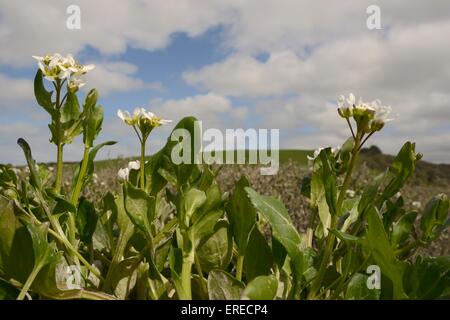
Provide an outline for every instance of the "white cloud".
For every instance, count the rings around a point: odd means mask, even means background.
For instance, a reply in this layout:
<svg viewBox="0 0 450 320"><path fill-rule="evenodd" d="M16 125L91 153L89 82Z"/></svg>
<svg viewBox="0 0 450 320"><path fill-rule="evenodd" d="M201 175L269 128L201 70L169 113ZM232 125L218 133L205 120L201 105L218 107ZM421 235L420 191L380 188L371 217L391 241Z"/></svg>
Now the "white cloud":
<svg viewBox="0 0 450 320"><path fill-rule="evenodd" d="M205 127L223 128L228 125L232 125L235 126L243 123L247 114L247 107L243 106L233 106L229 99L223 96L210 92L203 95L197 95L188 97L181 99L171 99L167 100L157 99L151 101L151 110L154 110L156 114L160 114L164 118L173 120L176 123L184 117L187 116L193 116L202 121Z"/></svg>
<svg viewBox="0 0 450 320"><path fill-rule="evenodd" d="M94 1L82 0L74 2L70 0L54 1L36 1L4 0L0 9L0 45L2 49L0 53L0 63L18 65L30 65L30 55L56 51L77 54L86 46L91 46L106 54L120 54L125 52L128 46L149 50L154 50L166 47L173 32L184 32L191 36L198 36L212 26L218 24L231 13L227 2L218 2L206 0L194 0L160 1L156 0L144 1L139 0L125 1L100 0ZM69 16L66 12L67 6L77 4L81 10L81 30L70 30L66 28L66 21Z"/></svg>
<svg viewBox="0 0 450 320"><path fill-rule="evenodd" d="M314 147L328 144L335 145L345 137L346 130L335 113L335 106L331 103L338 94L352 92L367 99L380 98L383 102L391 105L398 116L386 132L373 137L383 150L395 152L406 139L418 141L418 148L425 151L425 159L449 162L450 150L441 144L449 139L450 94L447 87L450 82L450 48L447 44L450 31L450 3L446 0L435 0L432 5L426 1L380 0L376 4L380 6L383 30L370 31L366 27L366 8L373 0L349 0L345 1L289 0L280 1L262 0L237 0L211 1L207 0L147 1L78 1L82 15L82 29L72 31L65 28L67 15L64 11L72 1L29 1L5 0L0 9L0 63L12 66L32 66L31 55L54 51L80 53L88 46L98 49L106 61L120 57L130 47L153 51L167 47L174 33L183 32L194 38L215 26L222 26L221 45L230 54L222 61L183 73L186 82L200 89L203 93L182 99L152 100L152 108L166 118L178 119L185 115L194 115L212 126L244 126L255 121L245 107L232 105L230 96L246 98L259 120L258 126L283 128L285 146ZM89 75L89 87L98 86L102 94L114 91L129 91L133 89L162 89L158 83L147 83L137 76L137 66L121 62L99 62L96 70ZM6 83L8 90L0 89L0 100L27 102L27 81L0 74L0 83ZM105 136L118 137L117 122L105 125Z"/></svg>
<svg viewBox="0 0 450 320"><path fill-rule="evenodd" d="M0 109L7 108L12 108L11 103L17 103L26 102L32 100L33 96L33 85L32 80L23 78L17 78L11 77L5 74L0 74L0 99L1 103L0 105Z"/></svg>
<svg viewBox="0 0 450 320"><path fill-rule="evenodd" d="M138 70L137 66L130 63L122 62L106 62L94 63L97 67L85 76L89 88L97 88L102 95L107 95L112 91L117 92L121 92L138 90L147 89L160 91L164 90L161 84L157 82L146 82L141 79L136 77L135 75Z"/></svg>

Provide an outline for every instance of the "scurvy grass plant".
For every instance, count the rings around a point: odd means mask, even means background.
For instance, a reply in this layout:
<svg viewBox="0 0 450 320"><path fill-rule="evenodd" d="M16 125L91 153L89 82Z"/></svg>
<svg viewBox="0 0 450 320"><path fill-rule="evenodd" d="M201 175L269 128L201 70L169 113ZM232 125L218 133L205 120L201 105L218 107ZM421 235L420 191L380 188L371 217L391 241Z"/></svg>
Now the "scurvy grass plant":
<svg viewBox="0 0 450 320"><path fill-rule="evenodd" d="M449 199L443 194L433 197L422 212L407 211L398 193L414 171L415 163L421 158L412 142L405 143L389 168L373 180L358 197L347 197L360 150L368 139L385 126L390 109L377 102L356 102L354 95L338 98L338 112L350 128L351 137L339 148L318 149L311 159L311 175L301 183L302 193L310 199L310 218L306 233L299 233L293 225L286 209L280 200L255 193L244 176L238 181L231 195L222 193L216 180L218 172L210 166L191 163L174 164L171 159L172 152L179 142L169 138L165 146L145 161L145 144L153 129L168 122L143 109L136 109L133 114L119 111L118 116L135 130L141 143L141 158L117 173L123 188L119 194L107 193L98 207L81 194L94 173L94 159L99 149L116 142L94 143L101 129L103 114L94 89L88 92L81 109L77 94L82 82L78 76L94 68L80 65L70 56L55 55L36 58L40 61L34 87L36 100L51 116L51 141L57 146L57 164L56 177L43 165L37 165L26 140L18 139L28 164L29 175L17 175L15 169L4 165L0 166L0 298L7 299L212 299L430 299L450 297L450 257L424 257L415 255L417 249L435 240L449 225ZM83 157L75 172L70 194L61 192L63 146L82 134L84 144ZM184 128L193 134L197 121L192 116L181 120L174 129ZM43 79L49 79L55 91L47 91ZM367 274L367 270L380 270L379 278L375 274Z"/></svg>

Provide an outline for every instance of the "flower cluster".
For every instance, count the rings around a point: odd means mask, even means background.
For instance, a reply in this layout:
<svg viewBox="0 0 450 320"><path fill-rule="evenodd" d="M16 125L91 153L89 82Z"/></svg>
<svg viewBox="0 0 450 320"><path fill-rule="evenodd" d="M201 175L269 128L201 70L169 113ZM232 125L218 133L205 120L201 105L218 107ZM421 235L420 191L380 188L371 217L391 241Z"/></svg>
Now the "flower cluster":
<svg viewBox="0 0 450 320"><path fill-rule="evenodd" d="M118 117L128 125L139 128L141 134L140 139L145 141L147 137L154 128L172 122L172 120L166 120L161 118L157 116L151 112L147 111L143 108L135 108L132 115L127 111L123 111L119 109L117 113Z"/></svg>
<svg viewBox="0 0 450 320"><path fill-rule="evenodd" d="M83 65L79 63L75 60L71 54L64 57L58 53L52 55L38 56L32 56L38 61L38 65L43 74L46 79L50 81L54 81L68 79L68 88L71 92L75 92L85 84L82 81L79 77L94 69L95 66L91 64L89 65Z"/></svg>
<svg viewBox="0 0 450 320"><path fill-rule="evenodd" d="M379 131L383 128L385 123L393 119L388 118L391 111L391 107L382 105L379 99L371 102L365 102L360 98L357 103L355 97L351 92L347 98L341 95L338 99L338 112L340 116L346 119L353 118L357 124L358 128L362 130L363 132L368 133Z"/></svg>

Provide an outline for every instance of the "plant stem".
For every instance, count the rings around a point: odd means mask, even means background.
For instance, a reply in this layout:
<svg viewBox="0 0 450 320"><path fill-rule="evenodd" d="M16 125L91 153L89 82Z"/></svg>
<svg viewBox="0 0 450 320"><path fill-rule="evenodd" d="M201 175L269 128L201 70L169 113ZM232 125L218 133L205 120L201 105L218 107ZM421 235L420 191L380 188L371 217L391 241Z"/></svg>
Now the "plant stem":
<svg viewBox="0 0 450 320"><path fill-rule="evenodd" d="M413 249L415 249L423 243L418 239L408 244L402 248L399 249L395 251L395 255L398 256L400 256L404 254Z"/></svg>
<svg viewBox="0 0 450 320"><path fill-rule="evenodd" d="M55 188L58 193L62 192L61 191L62 180L63 174L63 146L60 142L57 145L57 164L56 173ZM56 126L59 128L59 125ZM59 123L59 122L60 121L56 122Z"/></svg>
<svg viewBox="0 0 450 320"><path fill-rule="evenodd" d="M329 232L327 237L325 250L318 273L311 286L311 290L308 295L308 299L314 299L321 285L326 272L326 269L329 263L332 253L334 245L335 240L335 236L333 233ZM343 201L344 201L346 192L349 186L359 150L362 137L360 133L358 132L355 137L355 141L350 162L349 167L346 173L342 187L339 193L338 199L336 205L337 210L336 214L340 216L342 208ZM334 229L337 223L337 219L336 215L331 217L330 229Z"/></svg>
<svg viewBox="0 0 450 320"><path fill-rule="evenodd" d="M203 273L200 262L197 255L195 255L195 264L198 275L199 275L200 279L201 286L205 293L207 293L208 292L207 287L206 281L203 276Z"/></svg>
<svg viewBox="0 0 450 320"><path fill-rule="evenodd" d="M86 267L86 268L102 281L104 281L104 279L98 270L92 267L92 265L77 251L66 238L61 236L57 233L51 229L48 229L48 232L57 239L65 245L67 249L73 253Z"/></svg>
<svg viewBox="0 0 450 320"><path fill-rule="evenodd" d="M237 259L236 270L236 278L239 282L240 281L242 280L243 264L244 260L244 256L239 254Z"/></svg>
<svg viewBox="0 0 450 320"><path fill-rule="evenodd" d="M55 184L55 188L58 193L62 192L61 191L62 180L63 172L63 144L61 141L61 135L60 131L61 123L61 116L60 112L61 104L60 98L61 92L61 82L58 78L55 85L56 97L55 105L56 113L55 125L56 133L56 139L55 143L57 146L57 166Z"/></svg>
<svg viewBox="0 0 450 320"><path fill-rule="evenodd" d="M194 261L194 254L193 249L192 251L187 254L188 255L183 255L183 260L181 276L182 292L179 292L179 298L182 300L192 300L191 283L191 277L192 265Z"/></svg>
<svg viewBox="0 0 450 320"><path fill-rule="evenodd" d="M24 285L21 290L17 298L17 300L23 300L25 296L32 284L40 270L41 270L42 266L43 265L39 264L35 266L34 266Z"/></svg>
<svg viewBox="0 0 450 320"><path fill-rule="evenodd" d="M141 151L140 170L140 183L141 189L145 190L145 143L146 143L145 139L142 139L141 144Z"/></svg>

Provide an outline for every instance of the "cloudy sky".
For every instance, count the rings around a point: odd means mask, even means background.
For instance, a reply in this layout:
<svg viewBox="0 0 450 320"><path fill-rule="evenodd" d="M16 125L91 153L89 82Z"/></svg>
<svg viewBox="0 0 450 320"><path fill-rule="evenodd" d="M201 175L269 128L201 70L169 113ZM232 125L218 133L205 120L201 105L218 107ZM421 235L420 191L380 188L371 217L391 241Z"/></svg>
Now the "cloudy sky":
<svg viewBox="0 0 450 320"><path fill-rule="evenodd" d="M132 110L136 106L147 107L165 118L177 120L186 115L196 115L207 127L226 128L279 128L281 148L313 148L339 144L349 135L345 123L337 116L335 103L337 95L352 92L366 100L379 98L385 104L392 106L396 119L371 140L385 152L393 153L407 140L417 141L417 149L425 154L425 160L450 163L450 2L446 0L415 1L315 0L208 0L50 1L0 0L0 162L23 163L23 156L16 142L18 136L28 140L38 161L54 161L55 148L48 143L47 113L36 104L33 97L32 84L37 64L30 56L56 52L74 54L82 63L94 63L97 67L86 79L88 88L98 87L105 112L104 130L98 140L117 140L119 144L100 154L103 158L138 154L137 142L129 127L124 126L116 116L117 108ZM71 30L66 27L67 7L74 4L81 8L81 30ZM381 9L381 29L370 30L367 26L367 7L374 4ZM81 159L80 141L66 148L66 160ZM169 127L152 136L151 148L155 150L166 138Z"/></svg>

